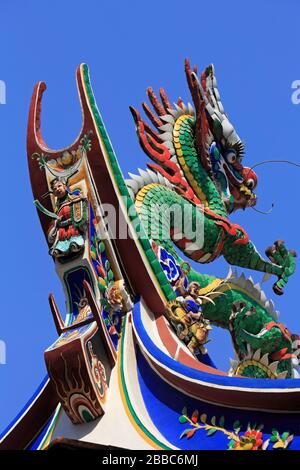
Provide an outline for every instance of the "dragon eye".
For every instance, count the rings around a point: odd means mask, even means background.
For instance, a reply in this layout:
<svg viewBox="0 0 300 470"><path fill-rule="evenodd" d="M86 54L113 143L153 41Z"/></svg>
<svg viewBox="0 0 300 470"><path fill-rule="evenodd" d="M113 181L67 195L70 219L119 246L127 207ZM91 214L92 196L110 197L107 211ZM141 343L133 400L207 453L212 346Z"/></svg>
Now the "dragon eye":
<svg viewBox="0 0 300 470"><path fill-rule="evenodd" d="M245 183L245 184L249 189L253 189L255 186L255 182L254 180L250 178L251 179L248 179Z"/></svg>
<svg viewBox="0 0 300 470"><path fill-rule="evenodd" d="M231 164L236 162L237 158L236 153L233 151L229 151L226 155L226 159L228 163L232 163Z"/></svg>

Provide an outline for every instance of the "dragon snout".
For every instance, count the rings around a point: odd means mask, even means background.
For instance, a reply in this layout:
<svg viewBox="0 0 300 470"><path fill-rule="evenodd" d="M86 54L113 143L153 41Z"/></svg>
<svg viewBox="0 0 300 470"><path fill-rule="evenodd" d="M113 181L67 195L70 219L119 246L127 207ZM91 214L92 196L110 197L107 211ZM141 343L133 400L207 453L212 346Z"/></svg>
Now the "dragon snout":
<svg viewBox="0 0 300 470"><path fill-rule="evenodd" d="M243 183L247 188L251 190L251 191L257 187L258 182L258 178L256 173L252 169L248 167L244 167L241 172L243 179Z"/></svg>

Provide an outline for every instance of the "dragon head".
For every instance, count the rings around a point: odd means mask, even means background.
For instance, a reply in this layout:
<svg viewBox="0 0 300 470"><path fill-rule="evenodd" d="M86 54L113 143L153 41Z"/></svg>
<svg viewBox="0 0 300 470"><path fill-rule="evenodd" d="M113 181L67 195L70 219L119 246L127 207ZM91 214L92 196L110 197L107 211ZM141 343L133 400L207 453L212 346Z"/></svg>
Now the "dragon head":
<svg viewBox="0 0 300 470"><path fill-rule="evenodd" d="M186 76L195 106L196 115L195 130L195 146L202 165L211 177L229 213L237 209L254 206L257 198L253 192L257 184L257 176L251 168L244 167L242 163L244 152L244 145L228 118L221 101L213 65L209 65L198 78L196 67L192 72L188 59L185 63Z"/></svg>
<svg viewBox="0 0 300 470"><path fill-rule="evenodd" d="M140 114L134 108L130 108L136 123L137 131L142 148L155 163L148 166L169 180L176 190L195 203L202 203L210 208L209 193L213 193L213 200L219 199L219 203L228 214L239 208L244 209L255 205L256 197L253 191L257 184L257 176L251 168L244 167L242 163L244 151L244 145L224 111L217 85L213 65L208 66L199 78L196 67L192 70L189 61L185 60L185 71L194 106L185 106L180 97L173 107L164 90L160 89L160 102L151 88L147 90L149 99L156 113L156 115L145 102L142 106L146 114L156 129L141 119ZM206 174L206 178L199 178L199 169ZM209 180L211 190L209 191L207 180Z"/></svg>

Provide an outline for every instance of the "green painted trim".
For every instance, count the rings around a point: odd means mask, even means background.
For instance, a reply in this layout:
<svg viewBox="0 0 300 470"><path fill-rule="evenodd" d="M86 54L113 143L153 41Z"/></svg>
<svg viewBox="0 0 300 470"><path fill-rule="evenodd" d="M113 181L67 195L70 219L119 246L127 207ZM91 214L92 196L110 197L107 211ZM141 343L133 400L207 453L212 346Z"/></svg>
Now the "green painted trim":
<svg viewBox="0 0 300 470"><path fill-rule="evenodd" d="M48 439L49 435L56 426L62 410L62 406L63 405L59 404L51 423L50 427L49 427L47 432L39 446L37 450L43 450L43 447L46 440Z"/></svg>
<svg viewBox="0 0 300 470"><path fill-rule="evenodd" d="M106 130L95 100L90 81L88 66L83 63L83 78L86 91L89 102L97 127L106 150L115 181L118 187L121 197L127 197L127 204L128 216L131 222L136 222L140 220L133 201L128 191L119 165L111 143ZM149 264L149 267L156 278L165 296L167 301L175 299L177 297L169 284L161 266L159 264L159 269L154 270L153 261L149 255L149 252L153 252L150 242L144 230L143 226L139 224L139 230L138 239L140 246L144 253ZM166 283L162 284L158 278L158 274L162 274L166 278ZM132 224L132 228L134 229L134 224Z"/></svg>

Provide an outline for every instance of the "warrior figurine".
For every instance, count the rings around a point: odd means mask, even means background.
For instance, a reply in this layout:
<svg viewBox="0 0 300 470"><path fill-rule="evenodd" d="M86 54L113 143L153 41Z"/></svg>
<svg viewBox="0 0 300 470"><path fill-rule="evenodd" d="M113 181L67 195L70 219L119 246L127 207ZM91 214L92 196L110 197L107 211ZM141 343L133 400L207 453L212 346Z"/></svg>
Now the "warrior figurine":
<svg viewBox="0 0 300 470"><path fill-rule="evenodd" d="M208 343L208 334L211 329L209 321L204 318L202 311L202 299L207 299L207 297L200 295L200 286L198 282L192 282L188 283L187 277L190 267L188 263L183 263L181 266L181 275L174 287L175 291L177 295L176 300L169 302L166 313L168 317L175 329L178 337L185 342L189 350L194 354L198 352L205 355L207 351L203 344Z"/></svg>
<svg viewBox="0 0 300 470"><path fill-rule="evenodd" d="M208 339L208 333L211 328L209 321L204 318L201 307L202 303L202 299L199 294L200 286L198 282L191 282L188 287L184 296L177 297L177 301L181 303L186 312L186 318L189 334L189 341L187 345L191 352L195 354L197 349L203 354L208 353L204 345Z"/></svg>
<svg viewBox="0 0 300 470"><path fill-rule="evenodd" d="M61 178L55 178L51 183L51 189L53 194L56 198L56 203L55 212L57 217L50 227L48 234L48 240L51 245L49 252L54 258L62 258L71 256L82 251L84 247L84 235L87 219L87 211L86 200L79 190L72 192L68 189L66 181Z"/></svg>

